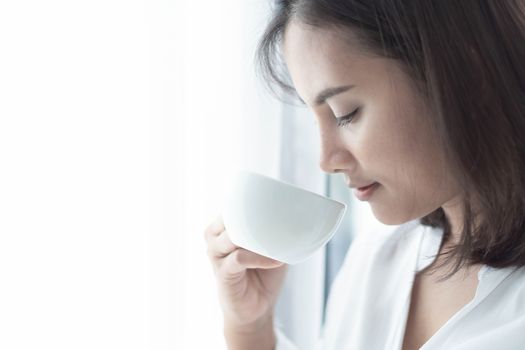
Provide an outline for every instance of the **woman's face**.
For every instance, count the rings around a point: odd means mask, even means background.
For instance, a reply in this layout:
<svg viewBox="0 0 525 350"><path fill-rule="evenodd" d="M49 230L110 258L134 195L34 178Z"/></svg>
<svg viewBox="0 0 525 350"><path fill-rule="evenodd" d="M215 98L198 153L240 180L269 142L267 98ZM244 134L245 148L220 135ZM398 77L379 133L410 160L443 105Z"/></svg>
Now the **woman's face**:
<svg viewBox="0 0 525 350"><path fill-rule="evenodd" d="M367 56L355 46L350 45L348 33L344 37L334 30L314 28L293 20L288 25L285 33L283 47L285 60L297 93L314 113L319 127L321 139L321 152L320 165L323 171L331 173L343 173L349 186L361 187L376 182L377 186L367 200L376 218L384 224L397 225L426 215L456 198L461 191L451 175L437 136L430 125L429 111L408 77L393 60ZM338 119L354 113L350 121L340 120L344 125L338 125ZM325 91L332 92L323 98L318 97Z"/></svg>

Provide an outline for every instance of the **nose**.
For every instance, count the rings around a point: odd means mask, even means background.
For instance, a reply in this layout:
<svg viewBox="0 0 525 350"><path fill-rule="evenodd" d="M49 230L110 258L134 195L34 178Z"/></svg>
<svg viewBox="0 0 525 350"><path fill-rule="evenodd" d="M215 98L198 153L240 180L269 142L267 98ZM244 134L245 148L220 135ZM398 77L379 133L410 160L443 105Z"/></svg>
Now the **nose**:
<svg viewBox="0 0 525 350"><path fill-rule="evenodd" d="M338 135L330 134L321 135L321 151L319 163L321 170L327 173L335 173L343 171L347 171L355 165L356 161L354 156L347 146L340 140Z"/></svg>

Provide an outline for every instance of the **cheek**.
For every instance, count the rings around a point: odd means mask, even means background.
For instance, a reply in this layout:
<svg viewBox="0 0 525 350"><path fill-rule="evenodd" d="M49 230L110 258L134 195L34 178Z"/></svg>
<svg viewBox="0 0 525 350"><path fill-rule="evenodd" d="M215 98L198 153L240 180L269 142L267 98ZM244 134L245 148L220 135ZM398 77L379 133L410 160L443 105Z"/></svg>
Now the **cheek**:
<svg viewBox="0 0 525 350"><path fill-rule="evenodd" d="M395 179L406 175L407 161L410 162L412 147L406 140L406 132L393 123L381 117L378 113L365 116L369 119L361 123L359 131L356 134L353 147L355 150L356 157L360 163L363 176L367 176L374 180L387 183Z"/></svg>
<svg viewBox="0 0 525 350"><path fill-rule="evenodd" d="M368 106L358 123L346 133L347 146L359 164L358 174L369 180L374 180L382 184L390 191L402 191L405 196L416 198L425 196L424 194L442 185L447 169L442 151L438 145L437 138L424 115L425 111L414 105L413 101L405 101L404 96L399 96L399 103L387 103ZM408 105L412 108L399 109L402 105Z"/></svg>
<svg viewBox="0 0 525 350"><path fill-rule="evenodd" d="M419 196L425 188L435 186L441 183L446 167L444 163L442 153L438 147L434 137L423 128L411 126L405 123L384 121L384 122L367 125L356 141L356 156L360 160L364 176L368 176L386 186L392 186L392 191L396 188L412 196Z"/></svg>
<svg viewBox="0 0 525 350"><path fill-rule="evenodd" d="M376 158L378 163L377 168L381 168L381 177L377 180L383 184L383 192L371 204L376 217L384 223L398 224L427 215L442 205L453 191L453 186L445 166L441 160L438 150L429 143L417 138L413 138L408 142L401 138L390 144L383 155Z"/></svg>
<svg viewBox="0 0 525 350"><path fill-rule="evenodd" d="M412 133L403 134L399 133L400 138L396 140L392 139L391 143L385 145L388 155L381 158L390 174L389 178L403 187L407 193L411 193L415 197L414 200L418 197L425 197L425 193L431 192L438 186L440 186L446 169L440 150L436 147L431 138Z"/></svg>

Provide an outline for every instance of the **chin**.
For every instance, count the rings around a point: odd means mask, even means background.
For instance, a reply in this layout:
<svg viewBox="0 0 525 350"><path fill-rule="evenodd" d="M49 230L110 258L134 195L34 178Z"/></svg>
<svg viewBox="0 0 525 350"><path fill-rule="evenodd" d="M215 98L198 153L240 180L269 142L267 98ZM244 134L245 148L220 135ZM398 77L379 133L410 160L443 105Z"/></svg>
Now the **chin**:
<svg viewBox="0 0 525 350"><path fill-rule="evenodd" d="M371 208L374 216L378 221L385 225L400 225L413 220L420 218L420 216L406 215L408 214L399 210L392 210L392 208L379 208L371 204Z"/></svg>

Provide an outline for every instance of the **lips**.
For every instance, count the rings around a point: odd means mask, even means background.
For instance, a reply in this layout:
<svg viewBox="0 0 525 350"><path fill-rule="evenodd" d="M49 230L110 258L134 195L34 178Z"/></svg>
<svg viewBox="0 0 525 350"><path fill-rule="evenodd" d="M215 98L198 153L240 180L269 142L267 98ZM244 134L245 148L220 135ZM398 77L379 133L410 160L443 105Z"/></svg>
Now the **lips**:
<svg viewBox="0 0 525 350"><path fill-rule="evenodd" d="M379 183L375 182L371 184L366 186L359 187L354 189L354 193L359 200L364 201L370 199L373 194L378 187L379 187Z"/></svg>
<svg viewBox="0 0 525 350"><path fill-rule="evenodd" d="M350 182L348 179L347 182L348 187L355 189L366 189L366 188L371 186L377 183L378 182L364 183L358 184L350 183Z"/></svg>
<svg viewBox="0 0 525 350"><path fill-rule="evenodd" d="M374 182L370 184L365 186L360 187L356 187L358 190L363 191L371 187L377 183L375 182Z"/></svg>
<svg viewBox="0 0 525 350"><path fill-rule="evenodd" d="M378 183L374 181L370 182L371 181L360 180L356 178L352 182L350 181L351 177L349 175L345 173L344 175L347 186L353 189L356 189L361 190L371 186Z"/></svg>

